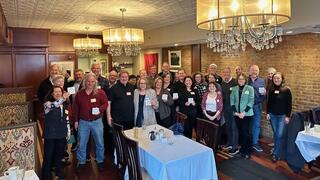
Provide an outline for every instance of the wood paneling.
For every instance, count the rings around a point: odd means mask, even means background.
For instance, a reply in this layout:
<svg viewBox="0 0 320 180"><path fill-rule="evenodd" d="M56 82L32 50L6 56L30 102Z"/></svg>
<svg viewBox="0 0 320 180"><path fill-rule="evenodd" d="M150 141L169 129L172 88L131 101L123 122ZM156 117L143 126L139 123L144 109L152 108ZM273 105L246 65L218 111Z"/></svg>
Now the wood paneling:
<svg viewBox="0 0 320 180"><path fill-rule="evenodd" d="M192 73L196 72L201 71L201 45L199 44L194 44L196 45L192 45L192 56L191 60L192 62L191 61L192 69Z"/></svg>
<svg viewBox="0 0 320 180"><path fill-rule="evenodd" d="M7 87L12 87L13 85L13 78L12 73L13 75L12 68L12 63L11 54L7 55L0 55L0 83L5 85Z"/></svg>
<svg viewBox="0 0 320 180"><path fill-rule="evenodd" d="M73 47L73 39L77 37L76 36L75 34L67 34L55 33L51 33L50 36L50 43L49 52L73 52L75 51Z"/></svg>
<svg viewBox="0 0 320 180"><path fill-rule="evenodd" d="M27 47L48 47L49 45L49 40L50 30L48 29L40 29L22 28L11 28L13 33L13 45L16 47L20 46Z"/></svg>

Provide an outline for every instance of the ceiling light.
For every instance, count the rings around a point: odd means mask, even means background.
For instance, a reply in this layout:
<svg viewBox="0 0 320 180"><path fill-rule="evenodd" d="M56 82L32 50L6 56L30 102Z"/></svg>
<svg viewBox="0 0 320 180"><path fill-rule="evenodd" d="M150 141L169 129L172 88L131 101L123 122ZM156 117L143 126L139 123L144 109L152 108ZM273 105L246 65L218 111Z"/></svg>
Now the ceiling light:
<svg viewBox="0 0 320 180"><path fill-rule="evenodd" d="M91 38L89 38L88 33L89 27L85 27L87 33L87 37L85 38L77 38L73 40L73 46L75 50L76 48L76 53L81 57L85 57L97 56L99 53L99 49L103 48L102 47L102 44L101 39Z"/></svg>
<svg viewBox="0 0 320 180"><path fill-rule="evenodd" d="M119 28L110 28L102 31L103 36L103 40L104 44L108 45L108 53L112 55L113 56L119 56L123 54L127 56L135 56L139 54L141 49L141 48L138 46L144 42L144 36L143 31L142 29L132 28L128 28L124 27L124 12L127 10L124 8L119 9L122 13L122 26Z"/></svg>
<svg viewBox="0 0 320 180"><path fill-rule="evenodd" d="M291 9L290 0L214 0L197 0L197 28L208 30L211 32L208 34L207 43L208 47L213 49L213 51L228 54L238 53L241 49L245 51L247 42L254 48L258 50L273 48L277 43L282 41L282 37L283 33L282 29L279 25L290 20L291 14Z"/></svg>
<svg viewBox="0 0 320 180"><path fill-rule="evenodd" d="M178 46L180 44L175 43L177 44L174 44L174 46Z"/></svg>

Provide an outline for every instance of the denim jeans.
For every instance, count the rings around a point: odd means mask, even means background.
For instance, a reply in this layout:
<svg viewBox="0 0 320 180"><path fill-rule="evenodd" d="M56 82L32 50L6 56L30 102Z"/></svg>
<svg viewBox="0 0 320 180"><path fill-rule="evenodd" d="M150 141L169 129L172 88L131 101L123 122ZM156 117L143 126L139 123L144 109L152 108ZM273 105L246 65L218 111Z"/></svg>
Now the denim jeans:
<svg viewBox="0 0 320 180"><path fill-rule="evenodd" d="M257 104L253 106L253 110L254 114L252 118L252 122L251 120L250 126L252 137L252 144L254 145L258 144L259 137L260 131L261 118L262 106L261 104Z"/></svg>
<svg viewBox="0 0 320 180"><path fill-rule="evenodd" d="M225 106L223 110L224 111L223 114L225 119L227 132L227 145L231 145L233 150L234 149L237 148L238 144L238 130L236 122L234 117L232 108L229 106Z"/></svg>
<svg viewBox="0 0 320 180"><path fill-rule="evenodd" d="M77 151L77 158L79 162L79 164L85 164L86 162L86 150L89 137L91 132L93 138L96 146L96 154L95 152L97 164L98 163L100 163L104 161L104 145L103 130L103 126L102 119L100 118L94 121L87 121L80 119L78 128L79 146L78 150Z"/></svg>
<svg viewBox="0 0 320 180"><path fill-rule="evenodd" d="M285 125L285 115L275 115L271 113L270 114L270 120L273 132L273 136L274 144L275 144L273 153L278 157L279 157L281 152L282 146L283 137L283 133Z"/></svg>

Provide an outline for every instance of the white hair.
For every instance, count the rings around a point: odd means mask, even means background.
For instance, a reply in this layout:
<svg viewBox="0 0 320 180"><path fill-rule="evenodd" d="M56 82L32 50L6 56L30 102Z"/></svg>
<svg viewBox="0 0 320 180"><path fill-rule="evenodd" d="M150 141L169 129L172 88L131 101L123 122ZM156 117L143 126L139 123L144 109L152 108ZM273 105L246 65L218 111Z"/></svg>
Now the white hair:
<svg viewBox="0 0 320 180"><path fill-rule="evenodd" d="M276 71L276 69L272 67L269 67L267 70L268 73L273 73L273 75Z"/></svg>

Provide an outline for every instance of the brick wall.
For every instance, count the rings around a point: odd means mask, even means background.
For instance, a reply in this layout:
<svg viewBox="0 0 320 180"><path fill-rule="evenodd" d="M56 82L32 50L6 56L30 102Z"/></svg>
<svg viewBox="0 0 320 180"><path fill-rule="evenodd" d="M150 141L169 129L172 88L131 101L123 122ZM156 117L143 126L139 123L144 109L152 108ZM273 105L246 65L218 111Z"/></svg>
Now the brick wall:
<svg viewBox="0 0 320 180"><path fill-rule="evenodd" d="M283 42L279 44L273 49L261 51L254 50L248 44L246 52L241 53L239 57L223 57L207 48L204 43L201 47L201 69L204 73L209 64L214 63L218 65L218 72L220 72L224 67L229 66L233 69L233 76L234 74L234 68L239 65L243 67L244 71L247 73L250 65L257 64L260 68L260 74L262 77L266 77L267 73L266 71L268 67L273 67L284 74L286 79L286 83L291 89L293 96L293 111L303 111L320 105L320 34L302 34L283 37ZM262 122L262 134L265 136L271 137L272 134L269 121L268 123L265 119Z"/></svg>

